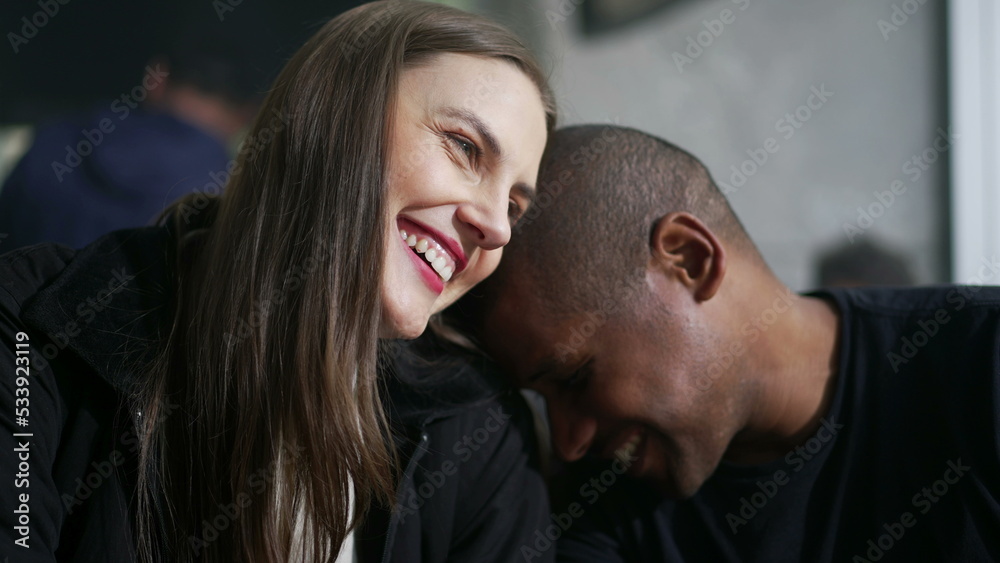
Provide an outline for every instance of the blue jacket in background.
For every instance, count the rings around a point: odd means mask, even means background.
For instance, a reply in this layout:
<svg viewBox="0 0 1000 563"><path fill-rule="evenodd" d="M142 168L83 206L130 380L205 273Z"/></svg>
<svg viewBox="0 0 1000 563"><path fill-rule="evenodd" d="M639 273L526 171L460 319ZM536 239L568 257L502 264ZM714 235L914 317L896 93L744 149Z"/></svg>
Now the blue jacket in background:
<svg viewBox="0 0 1000 563"><path fill-rule="evenodd" d="M199 129L168 114L131 109L117 101L104 109L40 128L31 147L18 164L0 190L0 233L8 235L0 243L0 252L41 242L56 242L78 248L113 230L146 225L174 200L212 182L210 174L225 171L229 156L223 143Z"/></svg>

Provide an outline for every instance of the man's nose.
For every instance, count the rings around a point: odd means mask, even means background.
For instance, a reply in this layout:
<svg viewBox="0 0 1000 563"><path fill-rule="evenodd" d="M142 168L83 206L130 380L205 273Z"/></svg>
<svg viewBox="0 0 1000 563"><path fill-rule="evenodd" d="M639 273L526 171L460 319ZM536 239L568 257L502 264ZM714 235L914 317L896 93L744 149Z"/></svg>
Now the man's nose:
<svg viewBox="0 0 1000 563"><path fill-rule="evenodd" d="M583 457L591 447L596 431L597 424L595 419L580 412L571 405L566 405L561 401L549 401L547 403L553 446L560 458L568 462L576 461Z"/></svg>

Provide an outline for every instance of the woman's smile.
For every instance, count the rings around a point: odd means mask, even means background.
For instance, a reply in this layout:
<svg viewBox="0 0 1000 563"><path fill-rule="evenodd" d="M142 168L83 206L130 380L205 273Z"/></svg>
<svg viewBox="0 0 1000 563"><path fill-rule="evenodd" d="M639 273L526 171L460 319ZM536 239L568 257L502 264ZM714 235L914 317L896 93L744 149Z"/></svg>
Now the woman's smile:
<svg viewBox="0 0 1000 563"><path fill-rule="evenodd" d="M443 291L444 283L449 281L466 266L467 260L459 244L452 239L427 226L419 224L407 218L399 217L397 223L401 239L411 251L410 256L414 264L432 291L439 294Z"/></svg>

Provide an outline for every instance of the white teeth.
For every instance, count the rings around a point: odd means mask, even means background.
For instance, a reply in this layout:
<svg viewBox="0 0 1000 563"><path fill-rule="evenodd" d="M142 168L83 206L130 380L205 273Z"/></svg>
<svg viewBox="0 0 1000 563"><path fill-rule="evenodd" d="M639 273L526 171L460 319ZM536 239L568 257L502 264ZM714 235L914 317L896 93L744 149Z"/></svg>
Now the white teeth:
<svg viewBox="0 0 1000 563"><path fill-rule="evenodd" d="M445 282L449 281L454 274L455 270L454 266L449 265L450 261L447 254L440 245L423 238L418 239L416 235L409 234L404 230L400 229L400 236L405 240L406 244L417 252L424 255L424 257L431 266L441 277Z"/></svg>
<svg viewBox="0 0 1000 563"><path fill-rule="evenodd" d="M430 263L432 267L445 281L449 281L445 277L445 272L447 268L447 261L444 257L439 257Z"/></svg>
<svg viewBox="0 0 1000 563"><path fill-rule="evenodd" d="M440 256L431 263L432 268L438 273L445 282L450 280L455 270L451 266L447 265L447 260L442 256Z"/></svg>

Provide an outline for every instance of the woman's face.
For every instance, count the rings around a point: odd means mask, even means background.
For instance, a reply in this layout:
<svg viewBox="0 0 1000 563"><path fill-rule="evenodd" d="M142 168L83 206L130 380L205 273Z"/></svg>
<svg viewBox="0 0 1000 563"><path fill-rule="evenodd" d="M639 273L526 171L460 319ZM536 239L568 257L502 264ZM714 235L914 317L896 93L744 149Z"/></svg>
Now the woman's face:
<svg viewBox="0 0 1000 563"><path fill-rule="evenodd" d="M530 206L546 137L546 118L538 89L526 75L506 60L450 53L438 55L425 64L402 71L389 150L388 200L391 217L382 290L383 305L382 338L414 338L423 332L431 315L446 307L495 270L511 232L511 224Z"/></svg>

